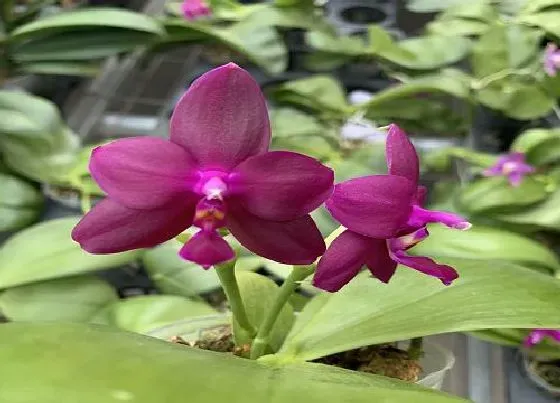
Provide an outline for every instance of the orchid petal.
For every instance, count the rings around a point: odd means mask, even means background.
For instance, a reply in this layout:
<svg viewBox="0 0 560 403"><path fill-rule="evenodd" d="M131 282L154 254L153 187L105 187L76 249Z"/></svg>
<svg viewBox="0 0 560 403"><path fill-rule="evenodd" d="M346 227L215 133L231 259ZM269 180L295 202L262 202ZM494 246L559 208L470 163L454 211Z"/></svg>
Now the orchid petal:
<svg viewBox="0 0 560 403"><path fill-rule="evenodd" d="M294 220L281 222L264 220L252 214L236 203L228 203L229 210L227 220L227 227L233 235L243 246L260 256L285 264L299 265L312 264L325 250L325 243L320 233L309 214Z"/></svg>
<svg viewBox="0 0 560 403"><path fill-rule="evenodd" d="M189 184L193 182L193 167L188 155L181 147L163 139L151 137L138 137L118 140L94 149L90 161L90 170L93 177L99 185L113 200L130 208L139 209L153 209L190 196Z"/></svg>
<svg viewBox="0 0 560 403"><path fill-rule="evenodd" d="M235 257L235 253L228 243L215 231L199 231L189 240L185 244L178 253L182 258L196 263L206 268L219 264L232 259Z"/></svg>
<svg viewBox="0 0 560 403"><path fill-rule="evenodd" d="M535 330L531 331L524 341L524 346L528 348L532 347L538 344L545 338L546 334L541 330L536 329L538 330Z"/></svg>
<svg viewBox="0 0 560 403"><path fill-rule="evenodd" d="M508 178L509 183L514 187L518 187L522 183L524 176L524 174L520 172L512 172L507 176Z"/></svg>
<svg viewBox="0 0 560 403"><path fill-rule="evenodd" d="M389 127L386 143L386 156L389 174L401 176L407 178L415 184L418 184L419 176L419 161L418 156L414 147L405 133L397 125L393 124Z"/></svg>
<svg viewBox="0 0 560 403"><path fill-rule="evenodd" d="M334 240L319 261L313 279L313 285L328 292L335 292L339 290L358 274L365 263L367 254L373 239L361 235L352 231L346 230Z"/></svg>
<svg viewBox="0 0 560 403"><path fill-rule="evenodd" d="M370 243L368 252L366 258L366 264L372 275L384 283L388 283L395 272L397 267L397 263L391 259L387 246L387 241L383 240L373 239Z"/></svg>
<svg viewBox="0 0 560 403"><path fill-rule="evenodd" d="M451 266L437 264L431 259L427 257L415 256L409 256L403 251L395 251L392 256L394 260L403 265L411 268L430 276L438 278L445 285L450 285L452 281L459 277L458 273Z"/></svg>
<svg viewBox="0 0 560 403"><path fill-rule="evenodd" d="M416 193L416 185L404 177L387 175L377 175L357 178L336 185L332 196L326 203L327 208L333 217L347 228L360 234L375 238L390 238L396 235L400 228L405 224L412 209L412 202Z"/></svg>
<svg viewBox="0 0 560 403"><path fill-rule="evenodd" d="M415 203L420 206L422 206L425 204L427 196L427 192L428 192L426 187L422 185L417 186L417 190L415 198Z"/></svg>
<svg viewBox="0 0 560 403"><path fill-rule="evenodd" d="M171 141L183 147L203 169L230 170L248 157L266 152L270 142L270 126L264 97L256 81L244 70L233 63L229 63L204 74L193 83L177 104L173 113L170 124Z"/></svg>
<svg viewBox="0 0 560 403"><path fill-rule="evenodd" d="M413 228L417 228L425 226L428 223L440 223L450 228L461 230L467 230L471 228L472 224L462 217L456 214L448 212L427 210L417 205L414 205L406 226Z"/></svg>
<svg viewBox="0 0 560 403"><path fill-rule="evenodd" d="M193 218L195 200L190 200L163 208L151 210L141 210L128 208L110 199L105 199L99 203L88 213L84 216L72 231L72 239L79 243L82 248L91 253L99 254L120 252L128 250L151 247L155 246L174 237L190 226Z"/></svg>
<svg viewBox="0 0 560 403"><path fill-rule="evenodd" d="M291 220L302 216L316 209L329 197L333 190L334 172L311 157L296 153L283 151L276 151L252 157L241 163L233 172L234 182L230 183L238 201L250 212L262 218L279 221Z"/></svg>

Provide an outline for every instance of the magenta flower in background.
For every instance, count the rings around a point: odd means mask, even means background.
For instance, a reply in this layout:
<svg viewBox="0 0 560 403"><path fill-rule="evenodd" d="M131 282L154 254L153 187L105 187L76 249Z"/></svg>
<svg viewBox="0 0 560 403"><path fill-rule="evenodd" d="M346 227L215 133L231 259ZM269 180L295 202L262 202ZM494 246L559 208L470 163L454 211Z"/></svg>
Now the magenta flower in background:
<svg viewBox="0 0 560 403"><path fill-rule="evenodd" d="M557 73L560 68L560 51L557 46L557 45L553 43L549 43L545 49L544 58L544 69L548 76L554 77Z"/></svg>
<svg viewBox="0 0 560 403"><path fill-rule="evenodd" d="M552 339L560 343L560 330L548 329L536 329L532 330L525 340L523 345L527 348L532 347L540 343L543 339L548 338Z"/></svg>
<svg viewBox="0 0 560 403"><path fill-rule="evenodd" d="M387 283L395 272L398 263L437 278L447 285L459 276L450 266L438 264L428 257L409 256L406 251L428 236L426 224L438 222L455 229L466 230L472 225L453 213L425 210L422 206L426 192L424 187L418 185L419 175L419 163L417 154L412 144L402 130L395 125L390 125L386 143L386 155L388 167L388 175L376 175L357 178L336 185L332 196L326 203L327 208L335 219L348 229L337 237L319 261L314 279L314 285L324 290L332 292L337 291L358 274L364 265L381 281Z"/></svg>
<svg viewBox="0 0 560 403"><path fill-rule="evenodd" d="M194 82L177 104L171 119L169 140L150 137L138 137L119 140L95 149L90 160L90 173L109 197L88 212L73 230L72 237L87 251L94 253L111 253L154 246L172 238L193 225L200 230L179 250L182 257L207 267L234 258L234 252L217 231L224 226L248 249L261 256L287 264L310 264L325 251L324 241L309 213L322 204L333 191L333 172L313 158L293 152L268 151L271 133L264 97L258 85L248 73L231 62L205 74Z"/></svg>
<svg viewBox="0 0 560 403"><path fill-rule="evenodd" d="M482 172L484 176L507 176L509 183L513 186L520 186L524 176L535 172L535 168L532 166L526 163L524 154L519 152L514 152L500 157L494 165Z"/></svg>
<svg viewBox="0 0 560 403"><path fill-rule="evenodd" d="M185 19L193 21L202 17L206 17L211 15L211 10L209 6L202 0L184 0L181 5L182 12Z"/></svg>

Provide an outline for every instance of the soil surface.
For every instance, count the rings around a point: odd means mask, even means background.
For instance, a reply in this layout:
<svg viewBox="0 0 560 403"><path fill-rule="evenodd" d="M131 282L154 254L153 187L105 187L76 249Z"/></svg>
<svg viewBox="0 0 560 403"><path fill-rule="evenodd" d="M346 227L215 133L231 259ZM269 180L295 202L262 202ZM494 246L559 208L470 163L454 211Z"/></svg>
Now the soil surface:
<svg viewBox="0 0 560 403"><path fill-rule="evenodd" d="M331 355L314 361L316 362L351 370L376 374L411 382L415 382L419 379L422 369L418 361L410 358L408 352L397 348L392 345L374 345ZM201 349L232 354L246 358L250 351L250 346L235 346L229 326L218 326L208 330L201 335L201 339L195 342L188 342L177 336L170 341Z"/></svg>

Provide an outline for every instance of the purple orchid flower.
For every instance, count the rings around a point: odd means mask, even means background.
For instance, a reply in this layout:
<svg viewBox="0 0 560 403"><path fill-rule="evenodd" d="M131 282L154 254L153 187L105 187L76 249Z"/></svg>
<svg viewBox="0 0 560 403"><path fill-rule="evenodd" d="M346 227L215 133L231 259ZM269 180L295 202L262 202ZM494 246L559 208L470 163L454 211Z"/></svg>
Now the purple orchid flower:
<svg viewBox="0 0 560 403"><path fill-rule="evenodd" d="M438 264L428 257L409 256L406 251L428 236L427 223L439 222L451 228L463 230L470 228L471 224L453 213L425 210L422 206L427 190L418 184L419 176L419 163L416 151L404 132L397 125L390 125L386 143L386 155L388 167L388 175L376 175L357 178L336 185L332 196L326 203L327 208L335 219L348 229L335 239L319 261L314 279L314 285L329 292L336 292L358 274L363 266L367 266L373 275L386 284L394 274L398 263L439 279L447 286L459 276L454 269L446 265Z"/></svg>
<svg viewBox="0 0 560 403"><path fill-rule="evenodd" d="M530 348L540 343L543 339L548 338L552 339L560 343L560 330L548 329L533 329L524 341L524 345L526 348Z"/></svg>
<svg viewBox="0 0 560 403"><path fill-rule="evenodd" d="M234 258L234 251L219 235L218 229L225 227L248 249L261 256L286 264L310 264L325 251L324 240L309 214L326 200L333 191L334 172L313 158L293 152L268 151L271 133L264 97L257 83L247 72L232 63L209 71L194 82L177 104L171 119L170 140L148 137L122 139L94 149L90 162L91 174L108 196L88 213L73 230L72 237L88 252L102 254L155 246L174 237L192 225L200 229L179 251L182 257L208 267Z"/></svg>
<svg viewBox="0 0 560 403"><path fill-rule="evenodd" d="M534 167L526 163L524 154L519 152L514 152L500 157L494 165L482 172L484 176L507 176L508 180L511 185L516 187L520 185L525 175L532 173L536 171Z"/></svg>
<svg viewBox="0 0 560 403"><path fill-rule="evenodd" d="M557 72L560 68L560 51L557 45L553 43L549 43L545 49L544 58L544 69L547 74L551 77L556 76Z"/></svg>
<svg viewBox="0 0 560 403"><path fill-rule="evenodd" d="M181 9L184 17L188 20L193 21L198 19L202 17L206 17L211 15L211 8L202 0L184 0L181 5Z"/></svg>

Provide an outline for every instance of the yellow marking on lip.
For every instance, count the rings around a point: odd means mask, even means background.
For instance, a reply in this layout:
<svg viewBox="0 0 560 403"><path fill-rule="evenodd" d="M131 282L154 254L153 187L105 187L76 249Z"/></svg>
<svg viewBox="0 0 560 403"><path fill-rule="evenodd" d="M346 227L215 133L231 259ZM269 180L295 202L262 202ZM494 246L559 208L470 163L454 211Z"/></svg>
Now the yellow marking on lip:
<svg viewBox="0 0 560 403"><path fill-rule="evenodd" d="M225 218L225 214L222 212L218 210L212 209L208 209L204 210L199 210L195 212L195 220L210 220L208 219L222 220Z"/></svg>

